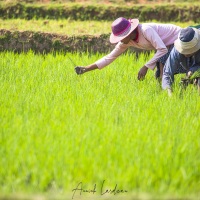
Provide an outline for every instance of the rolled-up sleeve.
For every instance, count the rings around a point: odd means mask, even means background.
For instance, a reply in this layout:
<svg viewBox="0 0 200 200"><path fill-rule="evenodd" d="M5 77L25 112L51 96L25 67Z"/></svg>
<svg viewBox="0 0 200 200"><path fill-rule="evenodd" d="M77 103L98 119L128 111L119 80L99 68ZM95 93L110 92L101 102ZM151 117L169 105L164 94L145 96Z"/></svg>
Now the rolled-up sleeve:
<svg viewBox="0 0 200 200"><path fill-rule="evenodd" d="M166 46L163 42L159 35L158 34L153 28L150 27L144 31L144 36L152 45L156 50L156 52L152 59L145 64L146 67L153 70L155 68L156 64L156 63L158 60L160 58L165 55L168 51L167 47Z"/></svg>
<svg viewBox="0 0 200 200"><path fill-rule="evenodd" d="M125 52L125 51L129 46L120 42L119 42L111 52L112 53L110 53L97 61L95 63L99 69L101 69L113 62L114 60L124 52Z"/></svg>
<svg viewBox="0 0 200 200"><path fill-rule="evenodd" d="M166 62L163 70L162 87L164 90L170 88L171 88L171 86L174 81L174 76L175 72L178 67L178 66L180 63L180 59L176 50L174 49L176 48L173 48Z"/></svg>

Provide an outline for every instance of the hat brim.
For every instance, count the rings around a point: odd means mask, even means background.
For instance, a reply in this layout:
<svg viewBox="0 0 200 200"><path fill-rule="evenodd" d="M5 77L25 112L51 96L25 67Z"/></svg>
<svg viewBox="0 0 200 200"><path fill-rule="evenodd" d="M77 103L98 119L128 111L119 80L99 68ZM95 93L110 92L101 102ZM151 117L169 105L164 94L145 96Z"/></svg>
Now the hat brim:
<svg viewBox="0 0 200 200"><path fill-rule="evenodd" d="M110 38L110 42L114 44L115 43L117 43L122 40L129 35L132 31L136 29L139 23L139 20L137 19L131 19L131 28L130 29L125 35L121 36L116 36L112 33L111 32Z"/></svg>
<svg viewBox="0 0 200 200"><path fill-rule="evenodd" d="M200 30L196 29L198 30L194 30L198 32L199 38L197 44L193 47L189 49L183 49L181 43L181 41L179 39L175 40L174 45L175 48L179 53L184 54L186 55L195 53L196 52L200 49Z"/></svg>

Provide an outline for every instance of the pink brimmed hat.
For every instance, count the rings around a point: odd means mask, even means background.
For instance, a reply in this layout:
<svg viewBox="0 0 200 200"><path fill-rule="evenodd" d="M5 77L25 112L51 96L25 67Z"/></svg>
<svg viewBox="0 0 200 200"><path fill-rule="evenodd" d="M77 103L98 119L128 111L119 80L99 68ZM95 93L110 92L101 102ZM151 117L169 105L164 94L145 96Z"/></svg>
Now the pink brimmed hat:
<svg viewBox="0 0 200 200"><path fill-rule="evenodd" d="M139 23L139 21L138 19L134 19L128 20L125 18L121 17L117 19L112 23L111 27L112 31L112 32L110 36L110 42L113 43L117 43L123 39L127 36L134 30L136 29Z"/></svg>

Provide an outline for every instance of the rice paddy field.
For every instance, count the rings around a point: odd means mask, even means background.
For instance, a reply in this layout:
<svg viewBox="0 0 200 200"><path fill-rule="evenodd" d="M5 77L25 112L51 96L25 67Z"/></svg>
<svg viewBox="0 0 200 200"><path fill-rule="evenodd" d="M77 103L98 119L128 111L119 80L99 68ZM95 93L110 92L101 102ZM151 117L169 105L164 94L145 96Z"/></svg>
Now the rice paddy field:
<svg viewBox="0 0 200 200"><path fill-rule="evenodd" d="M128 199L200 199L200 112L199 95L196 88L191 85L184 91L180 92L179 81L185 75L177 75L172 98L167 96L167 92L162 90L160 84L154 79L154 71L149 71L144 81L137 81L137 75L138 71L152 55L141 54L137 60L133 54L128 52L121 56L109 66L104 69L86 73L80 76L76 75L74 71L74 66L70 59L80 66L90 64L103 56L103 54L75 53L64 54L60 53L41 55L31 52L16 54L12 52L0 52L0 163L1 167L0 174L0 199Z"/></svg>

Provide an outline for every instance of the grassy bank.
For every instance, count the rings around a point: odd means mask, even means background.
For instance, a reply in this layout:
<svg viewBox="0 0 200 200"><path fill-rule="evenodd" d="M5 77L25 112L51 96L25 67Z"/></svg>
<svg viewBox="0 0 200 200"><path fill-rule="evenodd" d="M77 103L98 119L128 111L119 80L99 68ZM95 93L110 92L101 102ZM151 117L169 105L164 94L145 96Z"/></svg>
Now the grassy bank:
<svg viewBox="0 0 200 200"><path fill-rule="evenodd" d="M151 20L155 20L163 22L174 21L181 21L186 22L191 20L198 23L200 18L200 4L198 3L193 4L189 3L170 4L148 5L135 4L131 5L114 5L100 4L96 5L90 4L80 4L76 3L62 4L26 4L22 3L12 4L4 4L0 3L0 18L6 19L9 18L39 19L39 18L48 19L67 19L69 18L75 20L108 20L112 21L119 16L123 16L129 18L139 18L143 21Z"/></svg>
<svg viewBox="0 0 200 200"><path fill-rule="evenodd" d="M30 31L52 33L60 34L69 36L76 35L74 36L87 35L91 35L110 34L111 32L111 25L112 21L85 21L63 20L41 20L43 19L36 20L14 19L10 19L4 20L0 19L0 29L5 29L13 31ZM171 21L173 22L168 22L179 26L184 27L182 28L192 25L196 25L199 23L195 23L191 21L187 22L175 22ZM151 21L149 19L149 22L153 22ZM148 22L148 21L145 21L145 23ZM140 22L143 23L143 21Z"/></svg>
<svg viewBox="0 0 200 200"><path fill-rule="evenodd" d="M25 52L31 50L38 53L59 52L73 52L77 51L84 52L93 52L106 53L113 49L115 45L110 45L109 38L111 30L110 26L111 22L105 21L106 22L90 21L80 21L62 20L58 21L54 20L24 20L16 19L14 20L0 20L0 27L3 29L0 29L0 51L4 51ZM186 27L190 25L194 25L196 24L191 22L185 23L178 23L172 22L182 27ZM131 48L131 49L138 52L138 50Z"/></svg>

